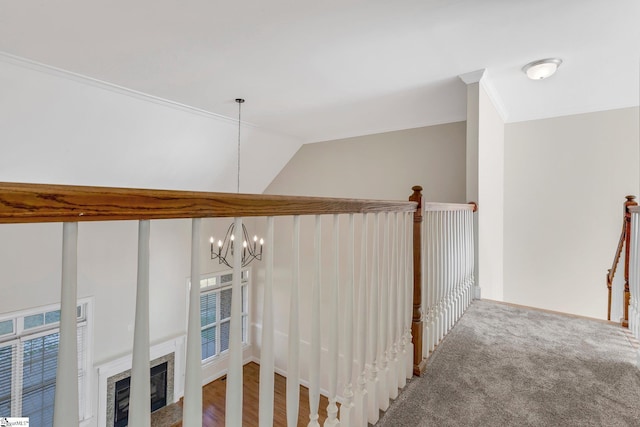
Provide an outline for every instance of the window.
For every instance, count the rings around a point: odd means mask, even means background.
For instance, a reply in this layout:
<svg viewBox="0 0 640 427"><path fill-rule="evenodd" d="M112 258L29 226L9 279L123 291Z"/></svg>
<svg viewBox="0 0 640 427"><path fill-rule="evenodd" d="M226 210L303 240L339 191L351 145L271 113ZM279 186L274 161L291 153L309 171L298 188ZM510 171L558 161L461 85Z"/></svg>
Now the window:
<svg viewBox="0 0 640 427"><path fill-rule="evenodd" d="M202 360L207 361L227 351L229 347L229 340L231 309L231 304L233 273L225 272L214 275L208 275L201 278L200 283L201 292L200 301L201 334L202 346ZM248 290L250 275L250 269L242 270L242 343L247 344L248 306Z"/></svg>
<svg viewBox="0 0 640 427"><path fill-rule="evenodd" d="M60 311L58 307L46 307L48 308L11 314L10 318L0 318L0 417L29 417L31 425L51 426L53 422L53 410L56 379L59 333ZM78 331L77 329L79 367L78 372L80 407L79 419L84 419L84 398L86 378L86 356L87 312L88 302L82 302L77 309Z"/></svg>

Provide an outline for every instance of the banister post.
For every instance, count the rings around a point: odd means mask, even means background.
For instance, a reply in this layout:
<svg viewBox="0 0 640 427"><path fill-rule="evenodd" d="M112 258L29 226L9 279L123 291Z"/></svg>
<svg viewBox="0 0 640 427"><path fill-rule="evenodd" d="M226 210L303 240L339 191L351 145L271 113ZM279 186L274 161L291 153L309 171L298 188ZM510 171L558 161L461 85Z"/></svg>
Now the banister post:
<svg viewBox="0 0 640 427"><path fill-rule="evenodd" d="M628 195L624 204L625 232L625 255L624 278L625 282L624 289L624 299L623 303L624 317L622 324L623 327L628 327L629 315L630 289L629 284L629 265L631 228L631 213L629 209L632 206L637 206L638 204L635 200L635 196L631 195Z"/></svg>
<svg viewBox="0 0 640 427"><path fill-rule="evenodd" d="M412 324L411 328L413 347L413 369L414 375L422 375L426 366L426 360L423 356L423 311L421 306L422 298L422 243L421 241L423 217L422 212L422 186L412 186L413 194L409 197L409 201L417 202L418 204L413 216L413 301Z"/></svg>

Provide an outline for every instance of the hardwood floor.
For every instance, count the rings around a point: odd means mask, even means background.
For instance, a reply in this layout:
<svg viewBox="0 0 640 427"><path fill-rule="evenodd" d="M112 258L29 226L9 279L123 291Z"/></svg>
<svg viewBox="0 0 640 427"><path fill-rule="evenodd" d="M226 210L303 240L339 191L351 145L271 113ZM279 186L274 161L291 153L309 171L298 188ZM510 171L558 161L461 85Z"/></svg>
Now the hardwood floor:
<svg viewBox="0 0 640 427"><path fill-rule="evenodd" d="M203 427L223 427L225 422L226 376L203 386ZM243 373L243 427L254 427L258 425L258 416L259 374L260 366L255 363L250 363L244 366ZM276 373L275 377L274 404L274 426L286 426L286 379ZM301 386L300 395L300 403L298 421L298 426L307 426L309 419L309 413L308 388ZM326 417L327 398L321 395L319 409L319 423L322 425ZM181 422L172 427L183 427Z"/></svg>

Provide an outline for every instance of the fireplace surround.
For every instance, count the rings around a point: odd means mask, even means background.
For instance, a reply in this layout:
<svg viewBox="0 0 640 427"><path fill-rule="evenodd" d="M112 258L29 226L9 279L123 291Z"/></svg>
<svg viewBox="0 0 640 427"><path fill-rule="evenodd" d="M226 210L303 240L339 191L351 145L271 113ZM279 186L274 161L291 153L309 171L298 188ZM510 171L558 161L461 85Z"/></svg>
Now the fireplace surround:
<svg viewBox="0 0 640 427"><path fill-rule="evenodd" d="M175 353L171 353L151 361L150 371L151 377L151 390L150 403L151 413L173 402L174 385ZM131 370L127 370L111 377L107 379L107 416L106 427L124 427L128 424L129 390Z"/></svg>
<svg viewBox="0 0 640 427"><path fill-rule="evenodd" d="M116 384L120 381L130 377L132 357L130 354L96 366L98 377L97 427L114 427L116 404ZM166 363L166 373L164 377L166 384L165 399L160 399L157 405L168 406L176 402L183 393L184 379L181 373L183 369L184 337L177 337L171 340L154 345L150 348L152 379L156 369L162 369L157 367ZM156 378L156 384L162 378ZM155 414L152 414L152 421ZM157 412L161 413L165 410Z"/></svg>

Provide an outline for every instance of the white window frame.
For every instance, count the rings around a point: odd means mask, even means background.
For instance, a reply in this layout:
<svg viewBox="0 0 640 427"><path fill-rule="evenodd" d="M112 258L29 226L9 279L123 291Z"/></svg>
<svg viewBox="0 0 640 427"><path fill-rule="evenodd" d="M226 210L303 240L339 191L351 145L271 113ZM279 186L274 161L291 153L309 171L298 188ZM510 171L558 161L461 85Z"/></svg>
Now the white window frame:
<svg viewBox="0 0 640 427"><path fill-rule="evenodd" d="M216 308L216 322L204 327L200 324L200 331L213 325L216 327L216 354L201 361L203 367L209 366L227 357L229 350L220 351L221 334L220 324L230 322L230 317L223 321L220 317L221 305L221 291L232 288L233 280L221 284L221 277L228 275L233 274L233 270L225 270L212 273L203 274L200 278L200 293L198 301L200 302L200 297L205 294L216 292L218 293ZM246 319L245 336L243 342L243 350L251 345L251 335L250 331L251 323L251 295L252 271L250 266L242 269L243 277L241 283L242 287L246 289L246 300L245 304L242 308L242 318ZM216 284L209 286L203 286L202 282L216 277ZM188 301L188 286L187 288L187 303ZM245 280L245 273L247 276Z"/></svg>
<svg viewBox="0 0 640 427"><path fill-rule="evenodd" d="M52 323L26 329L24 327L24 318L37 314L44 314L53 311L60 310L60 304L51 304L45 306L35 307L13 312L0 314L0 321L13 320L13 333L0 336L0 347L16 345L14 356L20 357L17 363L12 363L12 377L11 396L22 396L23 364L21 359L23 354L23 342L60 332L59 322ZM81 316L77 318L78 328L84 328L83 335L84 348L78 348L79 360L79 370L82 374L82 384L79 384L79 422L84 424L92 418L91 398L90 394L92 374L89 368L92 364L93 354L92 350L93 298L84 298L77 301L77 305L82 308ZM12 398L10 416L19 416L22 412L22 399Z"/></svg>

